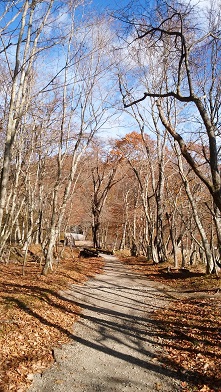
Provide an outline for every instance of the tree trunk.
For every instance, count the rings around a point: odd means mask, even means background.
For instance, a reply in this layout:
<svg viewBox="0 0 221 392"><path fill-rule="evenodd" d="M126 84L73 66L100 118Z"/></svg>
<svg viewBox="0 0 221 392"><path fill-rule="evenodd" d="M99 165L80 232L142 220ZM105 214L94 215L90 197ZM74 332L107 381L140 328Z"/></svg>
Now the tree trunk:
<svg viewBox="0 0 221 392"><path fill-rule="evenodd" d="M213 256L211 251L209 242L201 221L199 217L196 204L191 192L188 180L184 173L183 169L182 160L180 155L178 151L176 150L177 154L180 173L190 204L192 208L194 218L200 234L202 241L203 246L205 253L207 263L206 272L208 274L212 273L214 269L214 263Z"/></svg>

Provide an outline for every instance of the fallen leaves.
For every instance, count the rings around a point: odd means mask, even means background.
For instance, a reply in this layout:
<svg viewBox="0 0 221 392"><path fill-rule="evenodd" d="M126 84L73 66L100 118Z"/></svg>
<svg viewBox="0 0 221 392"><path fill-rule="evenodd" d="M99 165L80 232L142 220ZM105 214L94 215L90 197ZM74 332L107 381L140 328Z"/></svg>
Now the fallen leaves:
<svg viewBox="0 0 221 392"><path fill-rule="evenodd" d="M54 361L53 354L53 347L61 345L67 341L72 335L73 324L79 315L81 310L74 302L64 298L60 290L66 288L68 284L81 284L96 273L101 271L103 264L102 259L73 259L66 249L65 260L61 261L53 273L46 277L40 275L40 267L38 263L29 263L26 268L26 276L21 276L21 265L12 263L0 265L0 366L0 392L24 392L31 383L35 372L41 372ZM161 361L165 367L175 369L188 380L182 383L183 392L221 392L221 328L220 297L215 294L215 289L219 283L215 277L208 277L198 272L183 275L175 272L170 274L165 273L162 267L150 265L144 259L130 258L128 262L133 270L144 274L148 278L171 286L180 293L185 290L184 296L191 292L191 299L187 298L178 299L174 301L163 311L158 310L152 314L159 328L159 343L162 347ZM204 297L198 297L199 292Z"/></svg>
<svg viewBox="0 0 221 392"><path fill-rule="evenodd" d="M193 386L197 386L198 390L206 386L206 391L221 391L221 363L220 359L221 355L221 315L215 304L211 304L210 300L203 302L204 306L202 311L201 303L199 299L195 300L190 300L186 300L173 302L163 312L159 311L153 315L158 320L161 326L161 338L163 339L164 353L162 360L168 364L168 366L176 369L183 374L185 374Z"/></svg>
<svg viewBox="0 0 221 392"><path fill-rule="evenodd" d="M101 259L74 259L66 250L66 256L69 254L69 258L61 261L54 272L46 277L40 275L41 267L36 263L29 263L26 268L26 275L22 277L21 265L18 263L0 264L0 345L1 349L0 356L0 391L5 392L12 391L21 392L26 391L28 386L32 381L34 373L41 372L54 361L52 347L61 345L69 340L73 329L73 324L79 315L81 310L74 302L63 297L60 291L70 284L81 284L96 273L102 272L103 263Z"/></svg>
<svg viewBox="0 0 221 392"><path fill-rule="evenodd" d="M174 369L187 380L182 383L183 392L221 392L221 314L220 295L215 293L217 286L220 286L220 280L213 276L206 276L199 271L190 272L184 276L176 270L169 274L165 273L165 267L152 265L139 258L125 258L124 261L136 272L143 273L150 279L166 284L166 287L174 287L174 298L178 292L177 300L170 302L168 307L162 310L158 310L153 313L153 317L156 321L159 328L159 343L162 347L161 362L168 368Z"/></svg>

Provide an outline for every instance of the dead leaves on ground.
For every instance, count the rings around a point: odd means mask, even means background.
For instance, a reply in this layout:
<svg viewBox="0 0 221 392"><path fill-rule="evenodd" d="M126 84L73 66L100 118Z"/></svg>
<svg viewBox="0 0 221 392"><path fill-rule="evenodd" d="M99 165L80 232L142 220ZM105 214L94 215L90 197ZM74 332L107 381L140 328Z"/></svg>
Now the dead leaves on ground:
<svg viewBox="0 0 221 392"><path fill-rule="evenodd" d="M165 309L154 312L153 316L160 328L159 341L162 346L162 350L161 361L166 368L176 369L180 376L187 380L182 382L183 392L221 392L221 311L220 294L215 291L220 289L220 279L214 276L207 276L198 270L190 271L173 271L167 272L165 265L155 265L148 263L142 258L133 258L132 257L122 259L127 264L136 272L144 274L150 279L157 281L173 288L179 293L183 293L182 297L173 302Z"/></svg>
<svg viewBox="0 0 221 392"><path fill-rule="evenodd" d="M73 302L64 298L59 292L70 284L81 284L96 273L101 272L103 264L102 259L87 259L83 260L70 258L61 261L53 273L46 277L40 275L41 269L37 263L29 263L26 268L26 275L22 277L21 270L21 265L12 263L7 264L0 264L0 345L1 349L0 356L0 391L3 392L13 391L20 392L27 390L27 386L31 384L34 373L40 372L53 362L52 348L67 342L73 331L73 324L80 312L80 308Z"/></svg>
<svg viewBox="0 0 221 392"><path fill-rule="evenodd" d="M195 390L196 391L205 391L209 392L221 391L221 318L220 309L217 302L211 303L211 299L205 300L198 300L184 300L171 303L170 306L162 311L158 311L154 314L154 318L158 321L161 328L160 338L164 349L161 361L169 367L175 369L189 380L189 386L184 386L185 391Z"/></svg>
<svg viewBox="0 0 221 392"><path fill-rule="evenodd" d="M66 251L65 259L58 265L53 273L46 277L40 275L41 269L37 263L28 263L25 276L21 276L21 265L12 263L7 264L0 264L0 348L0 391L5 392L12 391L21 392L25 391L32 380L34 373L40 372L53 362L52 348L67 341L71 335L73 323L78 316L80 310L74 303L63 298L59 292L70 284L77 284L81 283L102 270L103 262L98 258L81 260L71 257ZM220 282L214 277L207 277L199 271L184 275L177 272L167 273L164 267L148 264L144 259L130 258L126 260L134 271L145 274L148 278L171 286L178 291L194 294L206 294L203 298L199 297L174 301L166 310L154 312L153 316L160 327L161 332L159 338L163 348L161 362L168 368L176 369L179 374L188 380L182 382L183 392L221 392L221 335L221 322L220 301L215 291Z"/></svg>

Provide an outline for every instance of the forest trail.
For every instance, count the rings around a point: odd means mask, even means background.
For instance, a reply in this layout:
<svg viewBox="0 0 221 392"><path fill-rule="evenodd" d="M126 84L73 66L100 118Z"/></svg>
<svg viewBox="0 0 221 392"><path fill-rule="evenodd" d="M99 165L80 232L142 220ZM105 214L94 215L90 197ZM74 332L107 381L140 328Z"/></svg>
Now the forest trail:
<svg viewBox="0 0 221 392"><path fill-rule="evenodd" d="M154 391L172 392L182 390L180 376L173 370L169 370L160 360L160 354L163 349L162 342L158 336L159 326L153 316L153 312L160 308L164 308L173 298L173 292L156 282L152 282L133 272L114 257L104 255L106 262L103 273L88 281L86 285L80 286L73 285L69 290L62 293L64 297L80 306L83 310L78 322L74 324L73 334L70 343L54 350L55 364L41 375L36 375L29 392L83 392Z"/></svg>

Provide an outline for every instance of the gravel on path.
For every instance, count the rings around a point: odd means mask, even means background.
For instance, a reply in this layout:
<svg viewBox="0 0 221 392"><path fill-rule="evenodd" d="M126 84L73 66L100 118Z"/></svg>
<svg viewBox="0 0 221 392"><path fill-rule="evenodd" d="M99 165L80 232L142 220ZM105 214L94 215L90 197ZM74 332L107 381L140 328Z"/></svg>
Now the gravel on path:
<svg viewBox="0 0 221 392"><path fill-rule="evenodd" d="M150 391L177 392L182 390L180 376L174 371L167 368L159 359L161 353L164 348L158 334L160 327L153 318L153 312L160 308L164 308L173 298L172 292L166 291L165 287L156 282L152 282L133 272L129 268L118 261L116 257L103 255L106 260L105 268L103 273L88 281L86 285L80 286L73 285L70 289L61 294L68 300L73 301L83 309L78 322L74 324L74 328L70 343L54 350L55 364L41 375L36 375L28 392L121 392Z"/></svg>

